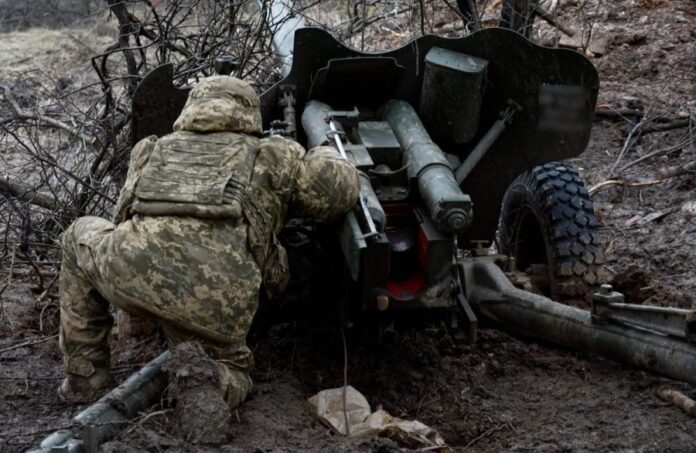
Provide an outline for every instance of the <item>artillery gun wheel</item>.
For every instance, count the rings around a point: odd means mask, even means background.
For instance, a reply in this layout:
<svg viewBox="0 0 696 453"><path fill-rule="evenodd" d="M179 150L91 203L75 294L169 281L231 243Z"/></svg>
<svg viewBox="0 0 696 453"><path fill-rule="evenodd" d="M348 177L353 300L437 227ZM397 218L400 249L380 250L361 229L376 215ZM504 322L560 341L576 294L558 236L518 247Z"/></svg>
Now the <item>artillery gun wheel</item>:
<svg viewBox="0 0 696 453"><path fill-rule="evenodd" d="M591 294L592 288L604 282L605 278L603 245L598 232L598 224L590 196L581 177L573 166L563 162L553 162L535 168L518 176L504 194L498 234L498 245L501 253L515 258L518 269L538 276L540 268L543 275L537 286L542 293L556 300L587 299Z"/></svg>

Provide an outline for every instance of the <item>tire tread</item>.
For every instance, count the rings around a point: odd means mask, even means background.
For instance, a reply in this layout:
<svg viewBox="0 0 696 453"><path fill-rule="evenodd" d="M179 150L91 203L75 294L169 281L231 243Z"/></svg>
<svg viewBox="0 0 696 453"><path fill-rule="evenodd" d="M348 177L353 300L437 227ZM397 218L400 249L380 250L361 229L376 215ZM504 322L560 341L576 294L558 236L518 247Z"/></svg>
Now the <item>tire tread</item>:
<svg viewBox="0 0 696 453"><path fill-rule="evenodd" d="M516 208L510 205L509 195L511 191L526 190L527 201L531 204L541 226L547 245L552 275L552 296L561 299L587 297L593 288L607 279L603 246L598 230L599 225L590 196L580 175L572 165L562 162L552 162L537 167L518 176L513 182L504 197L499 232L499 240L502 253L509 253L513 227L512 223L517 216L513 212Z"/></svg>

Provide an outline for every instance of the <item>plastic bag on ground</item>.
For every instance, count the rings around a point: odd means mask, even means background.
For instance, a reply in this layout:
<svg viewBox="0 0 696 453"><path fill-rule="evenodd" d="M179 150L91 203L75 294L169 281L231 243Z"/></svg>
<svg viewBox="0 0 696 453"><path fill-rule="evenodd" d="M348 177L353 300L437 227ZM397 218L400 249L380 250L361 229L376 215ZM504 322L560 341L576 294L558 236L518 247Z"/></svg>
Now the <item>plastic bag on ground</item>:
<svg viewBox="0 0 696 453"><path fill-rule="evenodd" d="M348 421L349 428L364 421L371 413L370 405L363 395L351 386L347 386L345 394L346 408L345 413L343 409L344 396L343 387L324 390L309 398L310 404L316 408L316 413L322 421L337 432L344 435L348 433L346 429L346 417Z"/></svg>
<svg viewBox="0 0 696 453"><path fill-rule="evenodd" d="M308 401L315 408L316 414L322 422L326 424L340 434L358 437L378 436L388 438L400 445L407 448L447 453L452 452L437 431L416 420L404 420L391 416L387 411L381 410L372 413L368 402L363 395L351 386L347 386L345 392L346 409L344 413L344 392L343 387L324 390L311 397ZM346 430L346 419L349 424Z"/></svg>

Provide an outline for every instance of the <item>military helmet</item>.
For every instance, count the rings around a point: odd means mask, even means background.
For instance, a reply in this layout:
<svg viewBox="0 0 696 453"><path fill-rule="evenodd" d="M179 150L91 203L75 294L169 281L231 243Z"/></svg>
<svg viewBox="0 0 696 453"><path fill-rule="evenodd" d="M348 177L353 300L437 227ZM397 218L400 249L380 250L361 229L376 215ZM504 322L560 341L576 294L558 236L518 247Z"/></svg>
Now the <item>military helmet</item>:
<svg viewBox="0 0 696 453"><path fill-rule="evenodd" d="M262 134L262 124L259 97L251 86L246 82L237 78L228 76L211 76L203 79L193 87L189 94L186 104L174 125L174 131L217 132L233 132L258 135Z"/></svg>

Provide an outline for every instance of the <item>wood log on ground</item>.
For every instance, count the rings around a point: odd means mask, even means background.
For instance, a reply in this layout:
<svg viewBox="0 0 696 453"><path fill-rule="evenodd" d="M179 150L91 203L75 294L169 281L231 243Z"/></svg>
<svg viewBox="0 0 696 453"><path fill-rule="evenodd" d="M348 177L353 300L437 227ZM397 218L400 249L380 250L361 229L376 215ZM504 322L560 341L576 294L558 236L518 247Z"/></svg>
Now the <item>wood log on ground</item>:
<svg viewBox="0 0 696 453"><path fill-rule="evenodd" d="M13 180L6 176L0 176L0 191L5 192L24 201L46 209L53 210L58 209L59 205L56 199L48 195L42 194L38 192L30 186Z"/></svg>
<svg viewBox="0 0 696 453"><path fill-rule="evenodd" d="M660 387L656 393L659 398L675 406L688 415L696 418L696 401L695 401L684 394L675 389L667 387Z"/></svg>
<svg viewBox="0 0 696 453"><path fill-rule="evenodd" d="M679 128L688 127L690 123L690 117L685 119L680 119L669 122L657 124L655 123L647 125L642 128L641 133L644 134L655 132L661 132Z"/></svg>

